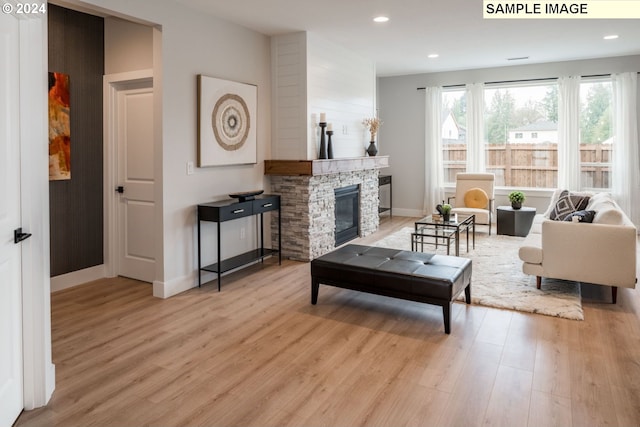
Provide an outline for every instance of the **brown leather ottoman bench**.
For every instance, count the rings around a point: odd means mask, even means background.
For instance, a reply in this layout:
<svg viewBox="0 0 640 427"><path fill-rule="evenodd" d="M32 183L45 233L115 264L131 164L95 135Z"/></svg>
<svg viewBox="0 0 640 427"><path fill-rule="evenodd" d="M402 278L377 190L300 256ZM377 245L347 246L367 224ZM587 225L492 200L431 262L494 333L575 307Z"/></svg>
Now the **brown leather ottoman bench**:
<svg viewBox="0 0 640 427"><path fill-rule="evenodd" d="M311 261L311 301L314 306L317 302L320 283L327 285L380 295L442 306L443 312L445 333L450 334L450 317L452 301L464 290L466 303L471 304L471 281L472 263L470 259L456 257L351 244L342 247Z"/></svg>

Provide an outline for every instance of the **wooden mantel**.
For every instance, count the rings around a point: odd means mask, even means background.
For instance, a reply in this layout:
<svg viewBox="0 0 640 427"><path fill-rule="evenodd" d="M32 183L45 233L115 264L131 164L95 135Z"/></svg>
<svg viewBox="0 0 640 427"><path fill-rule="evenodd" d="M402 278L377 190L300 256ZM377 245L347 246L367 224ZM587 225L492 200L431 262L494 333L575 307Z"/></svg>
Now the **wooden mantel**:
<svg viewBox="0 0 640 427"><path fill-rule="evenodd" d="M389 167L389 156L376 156L374 157L367 157L347 158L320 160L265 160L265 175L300 176L307 176L326 175L340 173L383 168Z"/></svg>

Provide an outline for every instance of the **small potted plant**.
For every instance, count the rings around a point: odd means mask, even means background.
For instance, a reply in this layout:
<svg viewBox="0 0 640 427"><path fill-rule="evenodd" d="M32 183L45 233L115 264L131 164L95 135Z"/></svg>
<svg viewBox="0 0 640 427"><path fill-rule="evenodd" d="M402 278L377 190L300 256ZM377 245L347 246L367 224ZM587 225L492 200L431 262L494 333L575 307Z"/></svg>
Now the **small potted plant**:
<svg viewBox="0 0 640 427"><path fill-rule="evenodd" d="M450 219L450 215L452 207L450 204L442 204L441 210L442 212L443 220L444 222L448 222Z"/></svg>
<svg viewBox="0 0 640 427"><path fill-rule="evenodd" d="M509 193L508 198L510 200L512 208L515 210L522 208L522 204L526 198L525 194L523 192L519 191L511 191L513 192Z"/></svg>

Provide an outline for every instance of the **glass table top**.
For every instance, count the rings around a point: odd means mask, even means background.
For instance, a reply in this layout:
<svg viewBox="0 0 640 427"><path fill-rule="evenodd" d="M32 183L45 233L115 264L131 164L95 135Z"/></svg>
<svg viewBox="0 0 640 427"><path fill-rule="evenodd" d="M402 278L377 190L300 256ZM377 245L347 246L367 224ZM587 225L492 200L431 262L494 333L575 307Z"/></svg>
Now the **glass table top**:
<svg viewBox="0 0 640 427"><path fill-rule="evenodd" d="M456 214L451 214L449 221L443 221L442 215L431 214L415 222L416 227L422 225L433 225L442 226L457 227L463 224L468 224L472 222L474 215Z"/></svg>

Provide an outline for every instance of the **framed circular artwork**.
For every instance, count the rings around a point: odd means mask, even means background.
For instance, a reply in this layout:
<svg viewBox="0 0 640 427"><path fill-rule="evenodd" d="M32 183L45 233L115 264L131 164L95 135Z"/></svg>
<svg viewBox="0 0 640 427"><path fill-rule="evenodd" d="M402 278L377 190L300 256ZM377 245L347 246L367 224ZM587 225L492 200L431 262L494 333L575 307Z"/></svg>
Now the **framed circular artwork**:
<svg viewBox="0 0 640 427"><path fill-rule="evenodd" d="M235 94L226 94L217 101L212 113L212 127L217 143L224 149L228 151L232 151L240 149L246 143L251 127L251 117L246 103L243 98Z"/></svg>
<svg viewBox="0 0 640 427"><path fill-rule="evenodd" d="M198 75L198 167L226 165L251 164L257 163L256 119L257 99L257 87L253 85Z"/></svg>

